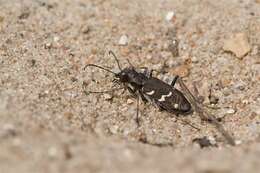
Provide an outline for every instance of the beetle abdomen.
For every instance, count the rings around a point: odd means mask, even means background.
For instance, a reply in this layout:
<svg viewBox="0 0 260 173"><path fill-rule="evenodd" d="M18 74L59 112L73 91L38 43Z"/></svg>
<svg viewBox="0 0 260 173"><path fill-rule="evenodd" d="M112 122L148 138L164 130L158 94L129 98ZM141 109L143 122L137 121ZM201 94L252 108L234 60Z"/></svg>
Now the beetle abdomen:
<svg viewBox="0 0 260 173"><path fill-rule="evenodd" d="M186 114L190 113L192 109L191 105L181 92L170 85L156 78L150 78L144 85L142 89L142 93L162 109L169 112L174 113Z"/></svg>

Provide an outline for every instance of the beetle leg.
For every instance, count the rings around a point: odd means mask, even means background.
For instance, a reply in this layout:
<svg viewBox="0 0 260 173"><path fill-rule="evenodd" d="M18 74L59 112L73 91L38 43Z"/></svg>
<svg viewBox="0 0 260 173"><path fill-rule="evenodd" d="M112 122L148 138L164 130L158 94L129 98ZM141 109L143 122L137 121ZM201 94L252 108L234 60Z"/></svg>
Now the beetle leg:
<svg viewBox="0 0 260 173"><path fill-rule="evenodd" d="M134 89L133 89L127 86L126 87L131 94L135 97L137 97L136 91L138 90Z"/></svg>
<svg viewBox="0 0 260 173"><path fill-rule="evenodd" d="M137 101L136 100L137 105L136 112L135 120L137 124L138 128L140 126L139 115L139 96L137 92L137 89L133 89L127 86L126 87L130 93L131 93L133 97L136 97ZM142 96L141 93L140 96Z"/></svg>
<svg viewBox="0 0 260 173"><path fill-rule="evenodd" d="M177 77L176 75L171 83L171 85L173 88L176 82L179 77L177 74Z"/></svg>
<svg viewBox="0 0 260 173"><path fill-rule="evenodd" d="M136 103L137 101L136 115L135 120L137 124L138 127L140 127L140 123L139 114L139 96L137 96L137 100Z"/></svg>
<svg viewBox="0 0 260 173"><path fill-rule="evenodd" d="M149 77L151 78L154 70L152 69L149 73Z"/></svg>
<svg viewBox="0 0 260 173"><path fill-rule="evenodd" d="M144 103L147 103L148 101L143 94L143 93L139 91L139 94L141 98Z"/></svg>
<svg viewBox="0 0 260 173"><path fill-rule="evenodd" d="M136 97L137 101L136 100L137 105L136 110L136 115L135 120L137 124L138 127L140 127L139 110L140 98L141 96L141 98L144 102L148 102L147 101L143 95L144 94L142 94L139 92L137 92L137 89L133 89L129 87L127 87L127 88L131 94L135 97Z"/></svg>

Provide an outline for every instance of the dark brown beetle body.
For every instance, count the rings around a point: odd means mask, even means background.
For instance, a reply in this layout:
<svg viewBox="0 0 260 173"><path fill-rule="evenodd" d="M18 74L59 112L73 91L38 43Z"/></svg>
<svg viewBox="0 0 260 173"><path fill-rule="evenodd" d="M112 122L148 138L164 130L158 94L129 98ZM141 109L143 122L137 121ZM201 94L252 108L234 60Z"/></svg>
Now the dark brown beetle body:
<svg viewBox="0 0 260 173"><path fill-rule="evenodd" d="M123 84L126 89L132 94L137 97L141 97L144 102L150 101L161 110L164 110L171 113L182 114L187 114L192 112L192 108L191 105L181 92L174 87L176 81L178 77L177 75L170 85L159 79L152 76L152 71L148 72L147 68L144 72L137 72L134 67L127 68L123 69L118 73L112 71L103 67L93 64L89 64L86 66L94 66L102 69L114 74L115 76L114 81L120 84Z"/></svg>
<svg viewBox="0 0 260 173"><path fill-rule="evenodd" d="M142 72L138 72L133 68L126 68L121 71L115 75L118 81L124 84L132 94L139 94L144 102L150 101L151 102L162 110L169 111L167 112L181 114L186 114L190 113L192 109L191 105L181 92L175 88L174 87L174 83L175 85L176 78L175 78L173 83L170 85L159 79L154 77L153 78L151 74L147 74L147 72L141 73Z"/></svg>

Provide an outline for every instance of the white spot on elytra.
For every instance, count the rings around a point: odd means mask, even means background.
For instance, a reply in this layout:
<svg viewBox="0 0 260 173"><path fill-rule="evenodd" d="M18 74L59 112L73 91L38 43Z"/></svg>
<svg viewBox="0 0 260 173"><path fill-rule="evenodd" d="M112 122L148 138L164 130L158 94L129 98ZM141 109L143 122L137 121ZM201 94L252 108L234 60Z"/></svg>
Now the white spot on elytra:
<svg viewBox="0 0 260 173"><path fill-rule="evenodd" d="M149 92L146 92L147 95L152 95L156 92L153 90Z"/></svg>
<svg viewBox="0 0 260 173"><path fill-rule="evenodd" d="M177 109L179 105L176 103L174 105L175 110L176 109Z"/></svg>
<svg viewBox="0 0 260 173"><path fill-rule="evenodd" d="M166 96L167 97L170 97L172 94L172 92L168 92L170 93L166 95L162 95L160 99L157 101L161 102L165 101Z"/></svg>

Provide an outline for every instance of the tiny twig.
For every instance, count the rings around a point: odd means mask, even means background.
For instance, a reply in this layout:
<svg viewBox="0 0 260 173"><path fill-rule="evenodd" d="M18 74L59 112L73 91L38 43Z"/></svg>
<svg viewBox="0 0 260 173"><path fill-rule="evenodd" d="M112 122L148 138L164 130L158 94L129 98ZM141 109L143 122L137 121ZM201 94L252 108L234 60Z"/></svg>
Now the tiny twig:
<svg viewBox="0 0 260 173"><path fill-rule="evenodd" d="M92 94L106 93L113 92L118 90L125 89L125 87L120 87L122 88L115 88L110 90L102 91L88 91L84 90L84 92L86 95L90 94L94 93Z"/></svg>

